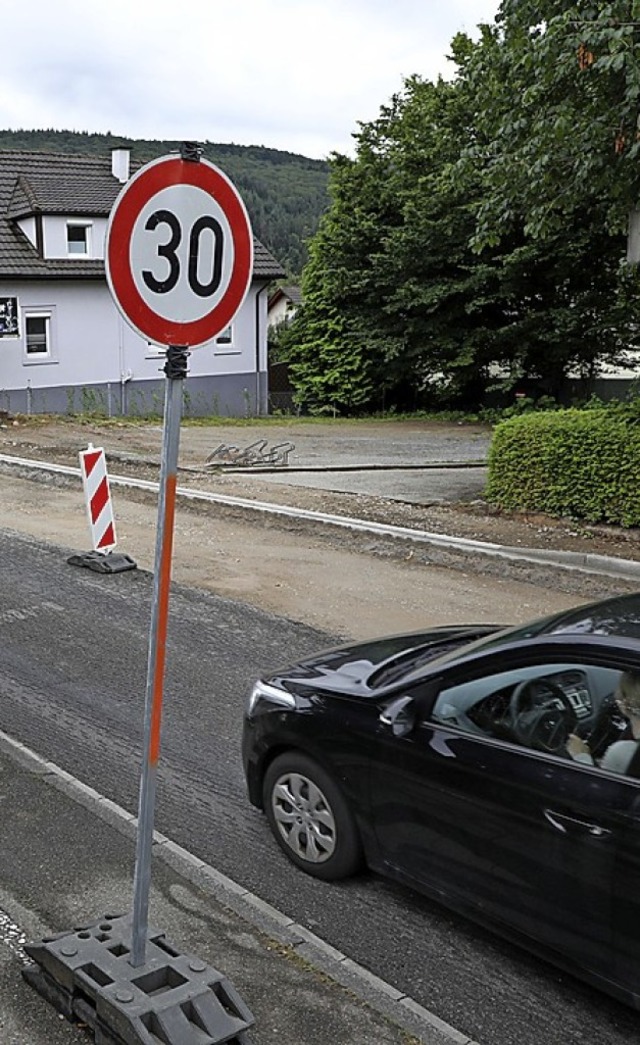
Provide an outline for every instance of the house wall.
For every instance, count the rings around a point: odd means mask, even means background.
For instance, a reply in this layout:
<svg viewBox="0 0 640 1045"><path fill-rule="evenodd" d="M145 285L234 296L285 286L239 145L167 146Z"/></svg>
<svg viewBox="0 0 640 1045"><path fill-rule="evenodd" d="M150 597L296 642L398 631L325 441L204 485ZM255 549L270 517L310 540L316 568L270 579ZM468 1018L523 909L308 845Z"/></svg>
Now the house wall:
<svg viewBox="0 0 640 1045"><path fill-rule="evenodd" d="M60 259L69 257L67 241L67 226L72 219L62 216L46 216L43 222L43 256L48 259ZM90 240L90 257L94 259L103 259L105 252L105 243L107 224L107 218L97 218L79 219L80 223L85 223L91 227Z"/></svg>
<svg viewBox="0 0 640 1045"><path fill-rule="evenodd" d="M602 379L614 381L621 381L630 383L639 381L640 375L640 351L634 349L627 351L626 366L603 366L600 376Z"/></svg>
<svg viewBox="0 0 640 1045"><path fill-rule="evenodd" d="M19 220L18 223L19 227L27 237L34 247L37 242L36 233L36 222L35 217L30 217Z"/></svg>
<svg viewBox="0 0 640 1045"><path fill-rule="evenodd" d="M288 298L282 297L272 305L268 314L268 320L269 326L273 326L292 316L291 303Z"/></svg>
<svg viewBox="0 0 640 1045"><path fill-rule="evenodd" d="M20 338L0 337L0 408L15 413L39 413L98 412L106 415L159 413L162 409L165 382L162 351L140 338L119 314L104 281L69 282L54 280L1 284L0 295L19 298ZM189 358L189 375L185 383L185 412L194 415L252 416L267 413L266 307L266 284L255 280L233 325L233 344L210 343L194 349ZM51 358L28 357L25 352L24 316L31 311L51 313ZM255 334L258 320L259 346Z"/></svg>

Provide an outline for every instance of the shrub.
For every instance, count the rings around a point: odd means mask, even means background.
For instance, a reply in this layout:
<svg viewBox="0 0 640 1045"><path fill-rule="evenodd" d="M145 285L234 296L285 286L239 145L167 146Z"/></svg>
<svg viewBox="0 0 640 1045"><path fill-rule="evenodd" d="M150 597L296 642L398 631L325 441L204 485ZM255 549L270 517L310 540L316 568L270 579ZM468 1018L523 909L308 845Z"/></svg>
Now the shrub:
<svg viewBox="0 0 640 1045"><path fill-rule="evenodd" d="M589 521L621 524L627 527L640 525L640 417L635 410L620 406L616 408L570 409L544 413L530 413L504 421L496 426L489 455L488 500L503 508L538 511L557 516L569 516Z"/></svg>

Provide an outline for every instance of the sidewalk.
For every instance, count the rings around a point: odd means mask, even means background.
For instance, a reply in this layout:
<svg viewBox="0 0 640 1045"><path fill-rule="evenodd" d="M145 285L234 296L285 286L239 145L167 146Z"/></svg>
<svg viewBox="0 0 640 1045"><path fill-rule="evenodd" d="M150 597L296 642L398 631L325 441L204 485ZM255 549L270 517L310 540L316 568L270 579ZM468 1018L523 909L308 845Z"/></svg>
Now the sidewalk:
<svg viewBox="0 0 640 1045"><path fill-rule="evenodd" d="M333 949L162 836L158 836L154 850L149 923L181 952L192 954L227 976L256 1018L250 1036L252 1045L411 1045L416 1041L432 1045L463 1045L469 1040L369 974ZM136 825L131 815L0 733L0 1024L1 1045L79 1045L93 1039L81 1028L66 1021L23 980L21 970L28 960L22 949L24 943L98 921L108 911L124 914L131 909Z"/></svg>

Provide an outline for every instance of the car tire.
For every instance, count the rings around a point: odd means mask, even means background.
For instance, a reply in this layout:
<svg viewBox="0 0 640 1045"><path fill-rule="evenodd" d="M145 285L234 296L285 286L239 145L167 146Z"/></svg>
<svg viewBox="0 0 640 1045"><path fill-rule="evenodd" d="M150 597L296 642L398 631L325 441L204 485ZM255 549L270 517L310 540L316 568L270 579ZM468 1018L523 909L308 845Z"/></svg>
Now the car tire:
<svg viewBox="0 0 640 1045"><path fill-rule="evenodd" d="M327 772L309 757L299 752L290 752L279 755L268 768L264 778L263 795L264 808L275 839L292 862L310 875L325 880L335 880L350 876L362 865L362 846L354 818L338 786Z"/></svg>

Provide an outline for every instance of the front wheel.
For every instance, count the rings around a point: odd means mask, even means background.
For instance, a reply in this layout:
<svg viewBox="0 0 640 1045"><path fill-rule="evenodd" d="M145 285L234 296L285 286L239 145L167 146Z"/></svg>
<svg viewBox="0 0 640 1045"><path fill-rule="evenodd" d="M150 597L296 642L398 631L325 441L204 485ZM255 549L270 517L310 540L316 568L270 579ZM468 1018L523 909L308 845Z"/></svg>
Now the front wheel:
<svg viewBox="0 0 640 1045"><path fill-rule="evenodd" d="M264 808L272 831L278 843L289 858L299 867L312 876L326 880L333 880L346 877L354 873L362 863L362 849L355 821L338 787L328 773L306 755L295 751L278 756L269 767L265 775L263 791Z"/></svg>

